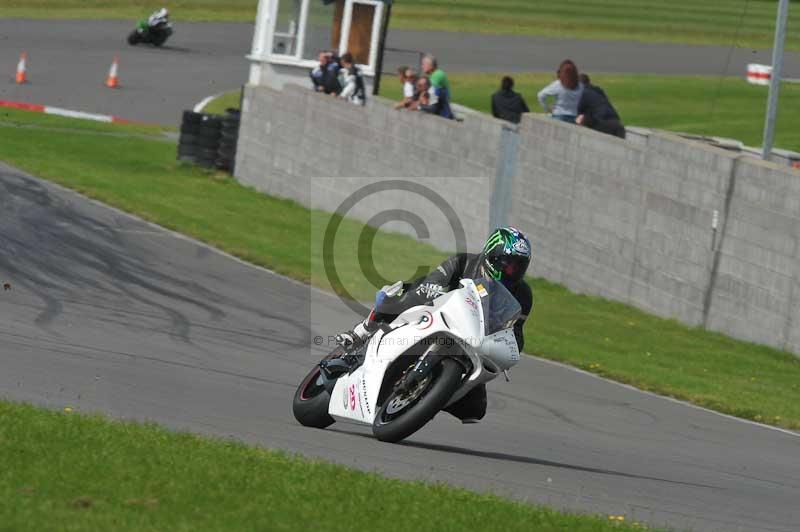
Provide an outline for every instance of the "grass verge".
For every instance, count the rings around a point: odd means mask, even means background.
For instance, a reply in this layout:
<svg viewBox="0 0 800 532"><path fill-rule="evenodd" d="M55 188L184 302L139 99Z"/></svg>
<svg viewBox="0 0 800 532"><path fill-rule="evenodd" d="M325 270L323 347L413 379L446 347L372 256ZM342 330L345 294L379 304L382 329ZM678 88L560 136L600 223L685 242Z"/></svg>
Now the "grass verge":
<svg viewBox="0 0 800 532"><path fill-rule="evenodd" d="M211 100L204 108L202 112L214 114L225 114L226 109L231 108L239 109L241 100L241 90L239 89L222 94Z"/></svg>
<svg viewBox="0 0 800 532"><path fill-rule="evenodd" d="M32 127L23 129L0 122L0 158L28 171L168 227L193 236L250 261L327 289L319 247L312 245L309 235L317 234L330 215L248 190L229 178L220 178L191 167L175 164L175 144L98 132L79 135ZM789 428L800 429L800 359L788 353L740 341L646 314L628 306L598 298L573 294L561 286L531 278L536 300L535 311L526 326L526 350L538 355L562 361L637 387L682 399L726 413ZM444 254L402 235L378 232L373 247L377 270L388 279L410 278L421 263L433 267ZM371 299L373 288L365 281L358 262L358 239L364 226L356 221L346 220L337 236L337 266L344 285L358 298Z"/></svg>
<svg viewBox="0 0 800 532"><path fill-rule="evenodd" d="M0 521L4 530L68 531L111 530L117 531L292 530L315 528L324 520L326 530L426 530L449 531L493 530L582 531L640 530L644 528L592 516L573 515L444 486L395 480L229 441L204 438L184 433L173 433L153 425L112 422L101 417L56 412L0 401L0 453L13 462L0 470Z"/></svg>
<svg viewBox="0 0 800 532"><path fill-rule="evenodd" d="M56 130L68 130L76 132L89 132L113 134L121 134L127 136L135 135L156 136L177 132L175 127L152 124L136 123L127 124L122 129L119 124L83 119L76 119L34 112L28 112L6 107L0 107L0 123L5 127L32 128L46 128Z"/></svg>
<svg viewBox="0 0 800 532"><path fill-rule="evenodd" d="M650 0L575 0L568 2L554 2L547 0L404 0L393 7L392 28L402 29L532 35L561 38L629 40L647 42L666 42L768 48L772 46L776 7L776 2L765 0L708 0L699 3L692 0L673 0L669 2L654 2ZM145 0L0 0L0 12L5 17L56 18L121 18L135 20L145 16L154 9L153 3ZM163 0L177 21L228 21L253 22L258 0ZM800 50L800 9L790 9L786 47L791 50Z"/></svg>

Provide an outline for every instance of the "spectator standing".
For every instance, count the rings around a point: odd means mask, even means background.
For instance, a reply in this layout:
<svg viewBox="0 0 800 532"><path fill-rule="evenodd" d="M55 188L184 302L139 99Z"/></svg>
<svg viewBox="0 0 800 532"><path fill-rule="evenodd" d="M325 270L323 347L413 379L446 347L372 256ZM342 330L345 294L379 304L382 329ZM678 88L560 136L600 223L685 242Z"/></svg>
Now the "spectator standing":
<svg viewBox="0 0 800 532"><path fill-rule="evenodd" d="M417 76L415 70L407 66L403 66L398 69L398 76L403 88L403 99L394 106L397 109L407 108L415 101Z"/></svg>
<svg viewBox="0 0 800 532"><path fill-rule="evenodd" d="M352 103L358 105L365 105L366 101L366 90L363 75L359 68L354 63L353 58L350 52L343 54L340 60L341 67L339 71L339 83L342 88L339 94L340 97L346 99Z"/></svg>
<svg viewBox="0 0 800 532"><path fill-rule="evenodd" d="M576 123L604 133L616 136L624 139L626 134L625 128L618 114L605 93L600 87L591 84L590 76L581 74L580 79L584 89L578 105L578 115L576 119Z"/></svg>
<svg viewBox="0 0 800 532"><path fill-rule="evenodd" d="M540 91L537 95L539 102L546 112L551 113L553 118L570 123L574 123L577 115L577 109L584 87L579 83L578 71L574 62L568 59L562 62L557 72L557 79ZM547 100L550 96L555 98L555 105L550 107Z"/></svg>
<svg viewBox="0 0 800 532"><path fill-rule="evenodd" d="M530 111L522 95L513 91L514 81L509 75L502 78L500 90L495 93L492 97L492 113L494 117L514 123L519 123L521 119L521 115Z"/></svg>
<svg viewBox="0 0 800 532"><path fill-rule="evenodd" d="M312 84L315 91L327 94L338 94L342 89L338 79L340 66L333 52L320 52L319 57L319 65L313 69L310 73Z"/></svg>

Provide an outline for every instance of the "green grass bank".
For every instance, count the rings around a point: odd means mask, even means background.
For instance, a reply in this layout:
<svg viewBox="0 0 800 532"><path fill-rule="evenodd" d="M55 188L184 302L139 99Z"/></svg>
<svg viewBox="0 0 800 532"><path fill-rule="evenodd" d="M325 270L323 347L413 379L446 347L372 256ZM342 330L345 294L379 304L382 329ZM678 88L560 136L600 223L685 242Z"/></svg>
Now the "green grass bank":
<svg viewBox="0 0 800 532"><path fill-rule="evenodd" d="M317 528L322 521L328 531L377 530L495 531L605 531L643 529L628 516L626 522L599 516L573 515L444 486L394 480L235 442L167 431L156 426L108 421L102 417L50 411L0 400L0 454L10 460L0 471L0 530L48 532L53 531L207 531L296 530Z"/></svg>

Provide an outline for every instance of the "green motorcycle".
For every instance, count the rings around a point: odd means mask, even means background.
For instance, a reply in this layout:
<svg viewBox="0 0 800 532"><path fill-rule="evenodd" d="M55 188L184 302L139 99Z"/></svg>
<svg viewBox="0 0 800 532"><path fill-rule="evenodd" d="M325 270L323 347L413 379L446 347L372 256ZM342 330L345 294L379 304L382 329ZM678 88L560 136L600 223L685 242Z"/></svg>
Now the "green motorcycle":
<svg viewBox="0 0 800 532"><path fill-rule="evenodd" d="M128 43L133 46L140 43L151 44L158 47L163 45L173 32L172 26L170 22L162 19L154 22L154 24L147 20L141 20L136 29L129 34L128 39Z"/></svg>

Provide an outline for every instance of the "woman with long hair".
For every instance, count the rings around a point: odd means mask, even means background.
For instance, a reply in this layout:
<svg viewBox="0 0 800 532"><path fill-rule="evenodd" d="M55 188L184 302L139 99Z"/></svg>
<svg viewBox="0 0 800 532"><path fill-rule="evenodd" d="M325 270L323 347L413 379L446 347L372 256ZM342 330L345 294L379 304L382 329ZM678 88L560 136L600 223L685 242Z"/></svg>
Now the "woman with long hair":
<svg viewBox="0 0 800 532"><path fill-rule="evenodd" d="M551 114L553 118L566 122L575 123L578 105L583 91L583 86L579 81L578 69L572 60L566 59L561 63L557 72L557 79L541 90L537 95L540 103L546 112ZM548 98L555 98L555 104L551 107L548 102Z"/></svg>

